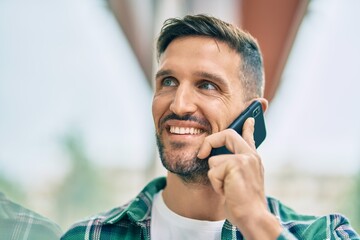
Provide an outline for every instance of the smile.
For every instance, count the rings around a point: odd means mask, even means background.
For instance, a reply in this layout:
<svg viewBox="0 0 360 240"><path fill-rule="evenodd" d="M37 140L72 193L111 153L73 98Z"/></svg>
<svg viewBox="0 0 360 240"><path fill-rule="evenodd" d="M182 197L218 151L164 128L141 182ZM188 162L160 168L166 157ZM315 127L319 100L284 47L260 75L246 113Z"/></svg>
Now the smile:
<svg viewBox="0 0 360 240"><path fill-rule="evenodd" d="M179 127L171 126L170 129L170 133L177 134L188 134L195 135L200 134L204 131L202 130L197 128L189 127Z"/></svg>

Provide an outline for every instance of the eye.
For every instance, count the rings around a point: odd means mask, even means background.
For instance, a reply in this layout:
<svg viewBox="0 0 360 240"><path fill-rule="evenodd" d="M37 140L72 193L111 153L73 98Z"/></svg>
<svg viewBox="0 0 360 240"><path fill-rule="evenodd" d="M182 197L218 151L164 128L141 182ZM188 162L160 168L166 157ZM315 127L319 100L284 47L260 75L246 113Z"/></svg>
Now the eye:
<svg viewBox="0 0 360 240"><path fill-rule="evenodd" d="M210 82L206 81L203 82L199 84L199 88L207 90L214 90L218 89L216 85Z"/></svg>
<svg viewBox="0 0 360 240"><path fill-rule="evenodd" d="M172 87L177 85L176 80L172 78L168 77L167 77L163 79L162 82L162 86L168 87Z"/></svg>

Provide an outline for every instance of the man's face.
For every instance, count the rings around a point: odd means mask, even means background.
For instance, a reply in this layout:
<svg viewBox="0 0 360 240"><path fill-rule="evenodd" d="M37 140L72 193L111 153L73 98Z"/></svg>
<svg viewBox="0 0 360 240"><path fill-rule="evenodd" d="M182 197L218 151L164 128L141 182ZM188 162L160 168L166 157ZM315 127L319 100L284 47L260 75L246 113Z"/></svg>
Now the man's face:
<svg viewBox="0 0 360 240"><path fill-rule="evenodd" d="M199 149L206 136L225 129L245 108L243 89L239 71L241 62L240 56L225 43L206 37L183 37L172 41L160 58L155 81L155 91L153 101L152 110L161 160L166 168L171 172L175 173L190 181L206 176L208 168L207 161L196 158Z"/></svg>

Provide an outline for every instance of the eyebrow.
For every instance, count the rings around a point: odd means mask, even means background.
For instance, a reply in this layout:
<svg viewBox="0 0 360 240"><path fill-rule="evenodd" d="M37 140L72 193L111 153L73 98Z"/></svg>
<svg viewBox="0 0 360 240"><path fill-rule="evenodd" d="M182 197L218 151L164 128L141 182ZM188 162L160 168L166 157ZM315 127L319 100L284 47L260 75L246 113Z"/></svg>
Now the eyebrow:
<svg viewBox="0 0 360 240"><path fill-rule="evenodd" d="M217 74L208 72L200 71L199 72L195 72L194 76L210 80L218 82L218 83L223 85L227 85L227 81L221 76ZM173 71L172 70L164 69L165 70L160 70L156 73L155 78L156 79L166 76L173 75Z"/></svg>
<svg viewBox="0 0 360 240"><path fill-rule="evenodd" d="M223 77L219 75L214 73L205 72L203 71L199 71L201 72L197 72L196 71L195 76L211 80L215 81L223 85L227 85L227 83Z"/></svg>
<svg viewBox="0 0 360 240"><path fill-rule="evenodd" d="M169 70L165 70L167 69L163 70L160 70L156 73L155 78L156 79L157 79L164 76L168 76L173 74L173 71Z"/></svg>

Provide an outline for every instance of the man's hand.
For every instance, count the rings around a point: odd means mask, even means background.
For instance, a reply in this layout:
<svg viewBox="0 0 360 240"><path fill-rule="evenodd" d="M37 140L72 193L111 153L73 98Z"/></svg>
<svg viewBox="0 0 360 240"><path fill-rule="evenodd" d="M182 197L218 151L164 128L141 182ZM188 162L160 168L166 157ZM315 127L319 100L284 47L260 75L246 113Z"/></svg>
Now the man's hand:
<svg viewBox="0 0 360 240"><path fill-rule="evenodd" d="M280 225L276 218L268 211L266 199L264 191L264 171L260 156L257 154L253 136L254 128L254 118L249 118L245 123L243 129L242 137L233 130L229 129L208 136L205 140L199 151L198 158L204 158L208 156L212 148L224 146L233 153L215 156L209 158L209 165L210 169L208 175L215 192L221 195L225 198L225 208L228 220L238 227L246 239L276 239L280 234L282 230Z"/></svg>

